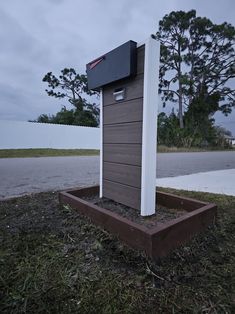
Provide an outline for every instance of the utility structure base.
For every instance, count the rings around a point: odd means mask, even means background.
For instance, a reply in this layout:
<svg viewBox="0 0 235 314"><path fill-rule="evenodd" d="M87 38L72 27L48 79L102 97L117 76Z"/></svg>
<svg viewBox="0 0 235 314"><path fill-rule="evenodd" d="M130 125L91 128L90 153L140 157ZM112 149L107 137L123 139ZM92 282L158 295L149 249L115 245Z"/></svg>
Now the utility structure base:
<svg viewBox="0 0 235 314"><path fill-rule="evenodd" d="M91 219L93 223L105 229L116 236L128 245L134 248L145 252L150 258L157 259L166 255L171 251L189 240L196 234L215 222L217 209L216 205L203 202L158 191L158 204L169 208L184 209L187 213L178 218L170 220L165 223L160 223L155 227L147 227L134 222L111 211L97 206L82 199L82 197L90 197L99 193L99 186L91 186L91 187L76 189L58 193L61 205L69 205L83 215Z"/></svg>

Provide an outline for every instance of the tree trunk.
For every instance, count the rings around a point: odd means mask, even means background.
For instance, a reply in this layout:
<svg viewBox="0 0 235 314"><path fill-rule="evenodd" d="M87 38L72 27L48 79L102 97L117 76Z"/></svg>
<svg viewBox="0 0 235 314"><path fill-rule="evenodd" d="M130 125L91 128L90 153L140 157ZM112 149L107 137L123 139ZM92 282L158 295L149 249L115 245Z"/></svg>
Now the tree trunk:
<svg viewBox="0 0 235 314"><path fill-rule="evenodd" d="M179 120L180 128L182 129L184 128L183 113L183 102L182 87L181 83L179 81Z"/></svg>
<svg viewBox="0 0 235 314"><path fill-rule="evenodd" d="M178 72L179 90L179 120L180 128L182 129L184 128L183 113L183 97L182 84L181 79L182 75L181 70L181 48L180 41L178 41L178 53L179 57Z"/></svg>

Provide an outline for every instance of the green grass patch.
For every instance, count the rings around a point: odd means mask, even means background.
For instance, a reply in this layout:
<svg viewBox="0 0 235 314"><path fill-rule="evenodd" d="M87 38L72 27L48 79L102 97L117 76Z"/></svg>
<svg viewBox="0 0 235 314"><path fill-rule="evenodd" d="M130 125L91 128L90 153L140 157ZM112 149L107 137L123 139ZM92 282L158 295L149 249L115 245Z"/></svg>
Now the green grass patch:
<svg viewBox="0 0 235 314"><path fill-rule="evenodd" d="M99 155L99 150L91 149L51 149L47 148L49 149L0 149L0 158L10 158L37 157L41 157L60 156L90 156Z"/></svg>
<svg viewBox="0 0 235 314"><path fill-rule="evenodd" d="M41 148L43 149L0 149L0 158L16 158L33 157L37 157L70 156L95 156L99 155L99 150L93 149L53 149L47 148L49 149L45 149ZM157 149L159 153L184 152L199 152L212 151L216 151L216 149L208 149L192 148L186 149L188 148L166 147L168 146L159 145ZM230 149L229 151L234 151L234 149Z"/></svg>
<svg viewBox="0 0 235 314"><path fill-rule="evenodd" d="M210 147L206 148L191 147L191 148L182 147L178 147L172 146L170 147L162 145L158 145L157 147L157 151L160 153L169 153L174 152L172 153L179 152L199 152L216 151L235 151L235 147L225 149L225 148Z"/></svg>
<svg viewBox="0 0 235 314"><path fill-rule="evenodd" d="M199 199L204 201L215 202L218 206L218 223L200 235L165 258L157 262L150 261L144 255L129 248L105 231L96 227L87 219L79 215L68 206L59 207L56 193L44 193L32 195L0 202L0 313L209 313L233 313L234 307L234 290L235 240L234 230L235 224L235 197L202 193L174 191L174 193Z"/></svg>

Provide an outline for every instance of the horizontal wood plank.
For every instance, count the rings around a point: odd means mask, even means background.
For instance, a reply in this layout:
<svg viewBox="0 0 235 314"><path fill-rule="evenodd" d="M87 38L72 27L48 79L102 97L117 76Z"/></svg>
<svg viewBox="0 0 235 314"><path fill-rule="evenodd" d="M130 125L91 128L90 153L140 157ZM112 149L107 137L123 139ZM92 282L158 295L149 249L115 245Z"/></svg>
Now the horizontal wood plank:
<svg viewBox="0 0 235 314"><path fill-rule="evenodd" d="M103 142L104 144L111 143L111 144L118 143L125 144L123 143L140 144L142 141L142 122L133 122L131 123L127 123L111 125L104 125L103 130Z"/></svg>
<svg viewBox="0 0 235 314"><path fill-rule="evenodd" d="M130 144L132 145L126 144L104 144L103 147L103 160L109 162L126 164L140 166L141 164L141 153L142 147L141 149L141 144Z"/></svg>
<svg viewBox="0 0 235 314"><path fill-rule="evenodd" d="M128 185L134 187L140 188L141 186L141 167L139 166L127 165L112 163L104 162L103 167L103 177L104 179L119 183Z"/></svg>
<svg viewBox="0 0 235 314"><path fill-rule="evenodd" d="M138 210L140 209L141 189L133 187L130 187L122 184L116 183L111 181L103 180L103 196L107 198L111 199L120 203Z"/></svg>
<svg viewBox="0 0 235 314"><path fill-rule="evenodd" d="M139 75L135 78L129 78L125 80L119 81L109 86L104 87L103 90L103 105L104 107L111 104L117 103L114 98L113 92L117 89L125 89L125 97L124 101L126 101L138 98L142 98L143 96L143 74ZM121 103L121 101L118 102Z"/></svg>
<svg viewBox="0 0 235 314"><path fill-rule="evenodd" d="M103 124L109 124L122 123L134 121L142 121L143 109L143 100L144 99L141 98L133 100L126 102L118 102L109 106L105 106L103 110Z"/></svg>

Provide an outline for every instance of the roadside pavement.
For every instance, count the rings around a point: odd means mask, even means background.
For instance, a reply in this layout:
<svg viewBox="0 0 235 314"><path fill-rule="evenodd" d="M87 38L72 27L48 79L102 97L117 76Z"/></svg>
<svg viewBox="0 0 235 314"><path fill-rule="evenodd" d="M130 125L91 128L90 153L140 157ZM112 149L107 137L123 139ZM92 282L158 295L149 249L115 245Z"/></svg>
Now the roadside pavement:
<svg viewBox="0 0 235 314"><path fill-rule="evenodd" d="M156 185L160 187L165 187L185 190L205 192L220 194L230 195L235 196L235 169L231 169L227 170L222 170L206 172L192 174L175 177L159 178L156 181Z"/></svg>

